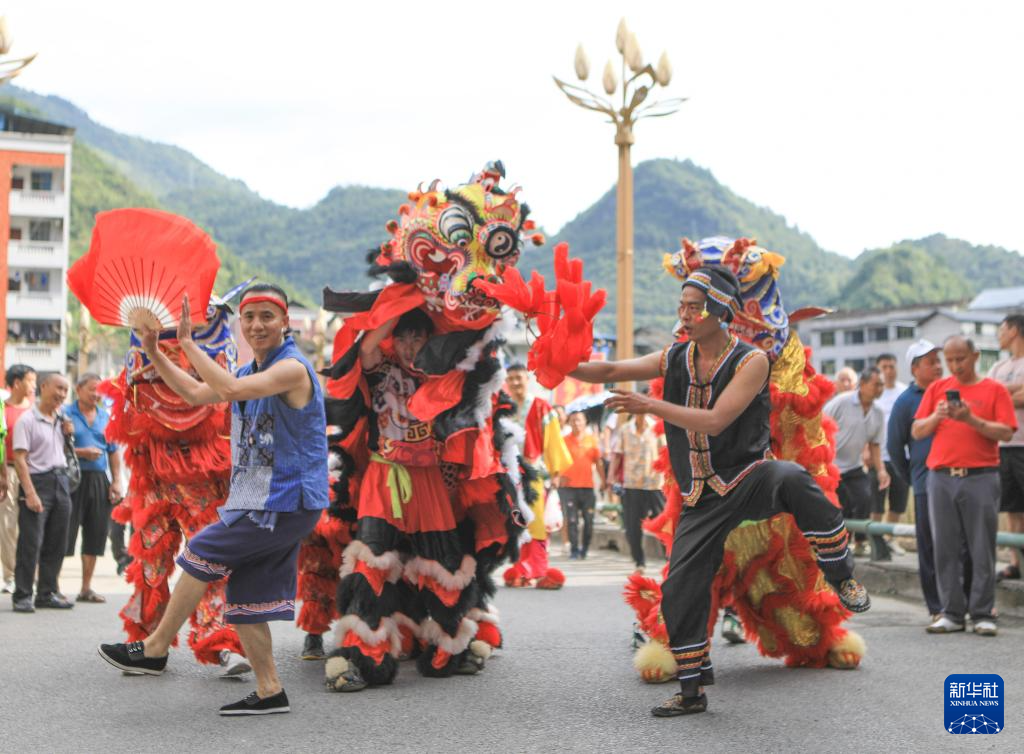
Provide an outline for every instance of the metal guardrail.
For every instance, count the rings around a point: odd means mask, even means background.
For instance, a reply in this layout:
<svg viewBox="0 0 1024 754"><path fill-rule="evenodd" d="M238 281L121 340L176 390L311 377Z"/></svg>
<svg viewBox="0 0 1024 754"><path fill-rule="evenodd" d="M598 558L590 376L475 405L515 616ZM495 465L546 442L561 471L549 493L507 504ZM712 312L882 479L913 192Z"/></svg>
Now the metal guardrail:
<svg viewBox="0 0 1024 754"><path fill-rule="evenodd" d="M888 535L912 537L916 536L916 530L914 524L896 524L863 520L846 520L846 526L852 532L873 535ZM1011 547L1018 549L1024 549L1024 533L1018 533L999 531L996 537L997 546Z"/></svg>
<svg viewBox="0 0 1024 754"><path fill-rule="evenodd" d="M916 537L916 527L912 524L896 524L864 520L846 520L846 526L849 531L868 535L871 545L871 561L887 561L892 559L891 549L883 537L885 535ZM1014 548L1024 556L1024 534L999 531L996 537L997 546Z"/></svg>

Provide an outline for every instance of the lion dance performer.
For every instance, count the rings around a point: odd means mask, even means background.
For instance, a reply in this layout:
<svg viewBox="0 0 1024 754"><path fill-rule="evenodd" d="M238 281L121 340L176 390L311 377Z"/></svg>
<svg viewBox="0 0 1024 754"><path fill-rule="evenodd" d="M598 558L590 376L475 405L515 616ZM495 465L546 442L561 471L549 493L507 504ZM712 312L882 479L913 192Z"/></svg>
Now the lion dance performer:
<svg viewBox="0 0 1024 754"><path fill-rule="evenodd" d="M394 681L398 658L415 656L418 671L431 677L476 673L502 638L490 600L494 593L493 571L505 558L516 560L521 530L529 523L532 471L518 454L512 403L500 389L506 377L496 353L511 322L498 303L511 303L535 318L542 332L530 354L533 369L546 381L560 380L592 350L592 321L603 302L603 292L591 294L578 259L569 261L564 247L556 265L557 289L549 292L536 274L528 287L515 268L526 239L542 243L515 188L507 192L499 187L505 168L495 161L462 186L444 190L436 182L413 193L387 228L392 238L370 253L371 275L385 275L391 280L383 289L368 293L339 293L325 289L324 309L349 315L335 340L327 390L328 423L334 426L341 467L337 483L358 510L357 538L344 548L337 599L336 646L324 668L329 689L351 691ZM554 344L572 318L573 339Z"/></svg>
<svg viewBox="0 0 1024 754"><path fill-rule="evenodd" d="M130 478L127 495L111 514L116 521L133 525L128 552L134 559L124 573L134 592L120 614L129 642L145 639L160 621L169 600L168 580L175 569L174 559L182 543L218 518L218 509L226 500L231 463L228 438L230 421L227 404L190 407L161 381L133 329L144 323L156 329L172 327L185 291L205 308L206 322L197 328L193 338L208 355L227 369L236 366L237 350L228 325L231 298L245 286L239 286L220 299L211 293L220 264L213 239L187 219L164 211L141 208L121 208L97 214L89 250L68 270L68 288L100 324L133 328L124 367L116 378L101 383L100 392L113 401L106 437L123 448ZM226 602L223 584L212 584L191 618L189 645L199 663L224 665L224 675L238 675L251 670L236 632L225 621ZM162 329L158 345L173 360L186 364L174 329Z"/></svg>
<svg viewBox="0 0 1024 754"><path fill-rule="evenodd" d="M519 439L520 450L525 460L538 470L538 477L533 483L535 500L531 505L533 520L527 528L528 541L521 543L519 560L504 572L503 576L506 586L515 588L532 586L545 590L558 590L565 584L565 575L561 570L550 566L548 554L549 529L555 519L562 515L556 504L549 506L544 482L540 475L546 472L553 481L572 464L572 458L563 438L561 425L556 413L548 403L539 397L530 397L527 392L528 372L524 364L516 363L508 367L507 384L510 396L517 404L517 422L523 429Z"/></svg>
<svg viewBox="0 0 1024 754"><path fill-rule="evenodd" d="M129 553L134 559L124 574L135 591L121 612L129 642L143 640L157 626L169 599L168 580L175 569L174 560L182 544L218 518L218 510L226 498L230 474L229 415L227 403L191 407L160 381L133 331L125 367L116 379L101 384L101 392L113 401L107 437L125 447L125 461L131 473L127 495L113 513L115 520L132 525ZM199 663L224 665L224 674L237 675L250 670L236 632L225 621L225 585L213 581L192 617L188 643ZM207 308L207 324L193 334L194 341L227 370L236 368L237 349L230 332L228 299L241 288ZM174 330L166 330L160 334L160 347L175 361L181 360Z"/></svg>
<svg viewBox="0 0 1024 754"><path fill-rule="evenodd" d="M645 680L680 680L681 692L652 711L658 717L705 711L707 702L702 687L713 683L709 638L720 603L732 601L763 654L785 656L789 665L856 667L863 652L863 642L840 626L851 610L864 611L870 604L865 590L853 578L847 533L835 499L830 434L821 421L820 408L831 391L825 381L815 375L781 305L775 280L783 259L744 240L709 239L698 248L684 241L684 250L666 263L684 281L679 316L687 338L662 352L617 366L586 365L575 376L604 379L608 369L628 372L633 379L662 376L655 387L665 400L627 394L608 403L628 409L651 408L664 419L668 442L664 470L669 474L667 510L649 525L672 550L662 600L658 583L651 579L632 576L626 593L651 641L637 653L636 662ZM796 312L794 320L819 310ZM777 459L795 459L800 463L779 463Z"/></svg>

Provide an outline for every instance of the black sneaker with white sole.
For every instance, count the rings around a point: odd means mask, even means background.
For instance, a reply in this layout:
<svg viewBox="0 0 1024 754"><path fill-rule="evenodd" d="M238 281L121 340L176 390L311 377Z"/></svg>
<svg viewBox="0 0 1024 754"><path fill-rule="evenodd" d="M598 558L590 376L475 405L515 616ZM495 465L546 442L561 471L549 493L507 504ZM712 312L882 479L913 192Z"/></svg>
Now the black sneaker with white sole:
<svg viewBox="0 0 1024 754"><path fill-rule="evenodd" d="M159 675L163 673L167 665L168 657L148 658L144 656L144 645L142 641L125 643L101 644L98 649L99 655L113 666L129 673Z"/></svg>
<svg viewBox="0 0 1024 754"><path fill-rule="evenodd" d="M290 712L289 702L284 689L278 693L268 698L261 699L255 691L251 693L246 697L238 702L221 707L219 713L223 716L237 716L260 715Z"/></svg>

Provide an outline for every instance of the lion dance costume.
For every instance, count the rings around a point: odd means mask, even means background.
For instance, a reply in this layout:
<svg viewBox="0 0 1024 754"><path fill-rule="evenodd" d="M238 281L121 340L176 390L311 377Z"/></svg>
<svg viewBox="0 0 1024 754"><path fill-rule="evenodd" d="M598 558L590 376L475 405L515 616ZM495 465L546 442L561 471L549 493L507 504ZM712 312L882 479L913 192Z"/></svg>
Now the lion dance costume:
<svg viewBox="0 0 1024 754"><path fill-rule="evenodd" d="M311 633L322 631L333 614L326 593L338 552L341 566L337 595L336 646L325 667L328 688L354 691L353 670L370 686L393 682L399 658L416 656L420 673L440 677L477 670L502 640L495 610L488 604L495 591L493 571L505 558L516 560L521 532L529 524L532 471L518 454L512 404L500 389L506 376L496 353L512 315L502 315L500 303L510 304L534 319L542 332L530 353L531 367L542 381L560 380L591 352L593 318L603 303L603 292L592 294L582 279L582 265L562 248L556 263L557 289L549 292L538 275L527 286L515 268L526 239L542 243L515 188L507 192L499 187L505 168L492 162L466 184L445 191L436 182L411 194L387 229L392 238L370 253L370 275L389 277L390 283L376 292L324 292L324 309L348 315L335 339L326 397L336 501L357 507L356 538L347 544L345 526L324 519L313 544L301 556L300 594L311 605L300 614L300 626ZM434 331L408 372L394 361L390 337L380 345L385 361L367 372L360 363L359 337L416 308L429 316ZM554 339L572 325L573 335L555 346Z"/></svg>
<svg viewBox="0 0 1024 754"><path fill-rule="evenodd" d="M114 519L133 526L129 550L134 559L125 572L135 591L121 612L129 642L144 639L156 628L170 599L168 580L175 568L174 560L182 543L218 519L218 509L226 499L230 477L229 416L228 403L192 407L159 380L133 331L124 369L116 379L101 384L101 392L113 401L107 438L122 445L131 474L127 496L113 511ZM188 642L198 662L217 665L222 649L245 655L235 630L225 622L225 588L223 580L211 583L192 617ZM224 368L234 371L238 352L227 323L231 311L224 300L207 308L207 324L193 333L193 340ZM160 333L159 346L173 361L187 365L172 329Z"/></svg>
<svg viewBox="0 0 1024 754"><path fill-rule="evenodd" d="M708 636L712 635L719 606L730 605L740 614L747 638L755 642L762 655L784 658L788 666L855 668L866 650L862 639L842 626L849 613L823 579L808 542L787 512L759 522L748 522L731 532L725 544L725 557L713 583ZM783 307L777 276L785 258L755 245L752 240L715 237L693 244L684 238L681 251L665 257L666 270L681 281L702 266L721 265L731 270L740 282L743 310L729 327L736 336L763 349L770 359L771 445L774 457L803 465L837 508L838 472L833 465L835 424L820 412L835 388L827 379L813 371L809 353L789 324L824 312L812 307L788 314ZM661 591L659 581L634 574L627 582L625 598L636 612L638 623L650 641L639 648L633 661L642 678L650 683L674 680L677 664L667 645L667 636L661 615ZM657 468L666 475L666 507L662 514L644 525L670 549L683 502L664 449ZM660 397L663 386L657 379L651 390Z"/></svg>
<svg viewBox="0 0 1024 754"><path fill-rule="evenodd" d="M550 566L548 554L549 532L553 518L562 515L556 504L549 507L543 479L537 478L533 483L532 521L527 528L528 540L521 545L520 559L503 573L506 586L518 588L531 586L544 590L558 590L565 584L565 575L561 570ZM545 400L535 397L521 411L523 430L521 452L528 463L538 467L541 463L551 477L558 476L572 465L572 458L565 443L557 414Z"/></svg>

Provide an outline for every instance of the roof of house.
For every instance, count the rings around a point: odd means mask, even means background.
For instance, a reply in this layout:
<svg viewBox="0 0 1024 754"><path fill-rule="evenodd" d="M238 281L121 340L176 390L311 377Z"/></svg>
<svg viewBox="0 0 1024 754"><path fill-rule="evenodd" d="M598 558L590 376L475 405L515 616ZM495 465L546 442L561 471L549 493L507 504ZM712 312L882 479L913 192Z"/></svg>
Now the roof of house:
<svg viewBox="0 0 1024 754"><path fill-rule="evenodd" d="M941 308L934 311L920 320L920 323L930 320L935 316L941 315L960 322L971 322L999 324L1005 316L1003 312L977 310L972 311L966 310L956 310Z"/></svg>
<svg viewBox="0 0 1024 754"><path fill-rule="evenodd" d="M1015 287L991 288L982 290L969 304L968 308L972 310L981 309L999 309L1003 310L1024 308L1024 285Z"/></svg>
<svg viewBox="0 0 1024 754"><path fill-rule="evenodd" d="M9 108L0 107L0 131L33 134L56 135L74 135L74 128L22 115Z"/></svg>

